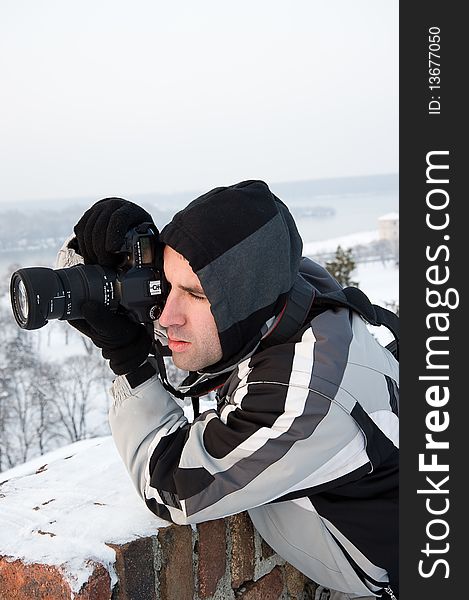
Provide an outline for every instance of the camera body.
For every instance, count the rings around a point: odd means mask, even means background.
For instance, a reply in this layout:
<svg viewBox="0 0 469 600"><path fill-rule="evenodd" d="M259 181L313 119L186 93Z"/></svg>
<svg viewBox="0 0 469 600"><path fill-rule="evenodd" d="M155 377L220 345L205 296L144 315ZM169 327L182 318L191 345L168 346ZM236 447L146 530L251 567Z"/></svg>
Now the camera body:
<svg viewBox="0 0 469 600"><path fill-rule="evenodd" d="M158 318L162 311L167 297L168 287L163 271L163 245L159 242L157 230L152 223L144 223L127 232L121 249L122 261L115 269L98 265L77 265L62 269L50 269L42 267L32 267L20 269L12 274L10 284L10 294L13 313L18 325L24 329L37 329L47 324L50 319L72 320L82 318L81 305L88 300L97 301L108 307L110 311L122 312L137 322L148 324Z"/></svg>
<svg viewBox="0 0 469 600"><path fill-rule="evenodd" d="M129 313L137 322L144 323L152 322L157 319L163 310L167 295L167 283L164 278L163 265L163 245L158 241L158 237L151 224L143 224L133 229L126 234L123 250L126 255L124 263L119 267L114 285L114 295L118 300L119 306Z"/></svg>

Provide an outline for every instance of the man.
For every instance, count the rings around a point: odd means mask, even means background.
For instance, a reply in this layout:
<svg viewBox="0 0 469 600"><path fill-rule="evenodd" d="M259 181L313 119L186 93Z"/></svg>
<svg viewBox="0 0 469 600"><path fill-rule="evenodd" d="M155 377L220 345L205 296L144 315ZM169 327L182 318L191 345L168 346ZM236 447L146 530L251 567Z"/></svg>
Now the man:
<svg viewBox="0 0 469 600"><path fill-rule="evenodd" d="M140 495L154 513L175 523L186 524L215 519L246 510L263 538L283 557L317 583L345 593L344 597L397 597L398 364L390 352L374 340L361 317L347 308L326 309L314 301L319 294L339 290L340 286L321 266L301 257L302 242L288 208L259 180L214 189L190 203L159 234L164 245L164 271L170 291L158 325L165 330L174 365L190 373L180 387L189 397L217 389L217 409L205 412L190 423L158 377L155 359L147 357L152 343L142 326L92 303L83 306L84 320L74 324L100 347L115 373L110 423L116 446ZM121 199L106 199L95 204L76 225L74 246L87 262L112 265L127 229L152 218L138 206Z"/></svg>

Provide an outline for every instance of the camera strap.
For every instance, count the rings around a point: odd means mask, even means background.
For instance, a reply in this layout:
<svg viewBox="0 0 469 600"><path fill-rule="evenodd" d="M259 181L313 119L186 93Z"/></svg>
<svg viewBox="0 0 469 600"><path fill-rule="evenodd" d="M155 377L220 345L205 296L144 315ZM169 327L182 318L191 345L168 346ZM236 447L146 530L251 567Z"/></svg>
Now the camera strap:
<svg viewBox="0 0 469 600"><path fill-rule="evenodd" d="M177 390L172 386L168 380L164 356L172 356L167 346L163 345L160 340L155 340L153 345L155 358L158 366L160 379L165 389L171 394L177 398L184 400L188 396ZM198 396L190 396L193 408L194 419L200 415L200 401Z"/></svg>
<svg viewBox="0 0 469 600"><path fill-rule="evenodd" d="M170 383L167 376L166 365L165 366L164 356L170 356L170 354L167 347L162 344L160 340L155 340L153 344L154 351L154 355L156 359L159 371L159 375L162 383L166 390L174 396L180 399L185 399L187 396L183 394L174 388Z"/></svg>

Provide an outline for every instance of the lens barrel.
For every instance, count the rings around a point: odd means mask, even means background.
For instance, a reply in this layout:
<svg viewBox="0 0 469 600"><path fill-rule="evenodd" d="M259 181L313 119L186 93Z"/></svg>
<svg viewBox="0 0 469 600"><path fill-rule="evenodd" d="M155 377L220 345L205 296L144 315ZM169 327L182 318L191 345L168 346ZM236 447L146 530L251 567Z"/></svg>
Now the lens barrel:
<svg viewBox="0 0 469 600"><path fill-rule="evenodd" d="M113 309L117 308L118 300L115 296L115 284L117 273L113 270L96 265L78 265L65 269L51 269L43 267L33 267L20 269L11 275L10 288L11 304L15 320L22 329L32 330L41 328L51 319L72 320L82 318L81 305L87 300L95 300Z"/></svg>

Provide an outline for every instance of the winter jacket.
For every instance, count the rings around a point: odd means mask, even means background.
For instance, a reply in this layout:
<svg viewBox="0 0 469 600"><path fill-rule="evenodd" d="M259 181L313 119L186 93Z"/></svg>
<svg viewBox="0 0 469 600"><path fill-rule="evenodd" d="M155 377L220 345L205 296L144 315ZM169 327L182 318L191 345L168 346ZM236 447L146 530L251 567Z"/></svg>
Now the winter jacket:
<svg viewBox="0 0 469 600"><path fill-rule="evenodd" d="M267 347L239 363L218 394L218 409L205 412L192 423L188 423L181 408L163 388L156 375L133 389L124 375L113 382L114 404L109 413L113 438L138 491L153 513L179 524L197 523L248 510L255 527L276 552L312 579L330 588L360 595L370 595L388 582L390 570L396 579L397 543L397 426L398 367L394 357L373 338L361 318L345 309L321 313L287 342Z"/></svg>
<svg viewBox="0 0 469 600"><path fill-rule="evenodd" d="M155 514L178 524L203 522L248 510L256 529L277 553L317 583L356 596L380 596L389 585L397 594L398 468L398 362L372 335L361 317L346 308L315 310L314 294L340 288L324 268L307 259L301 260L301 242L289 212L262 182L244 182L230 188L218 188L186 207L162 232L161 239L188 259L210 301L224 353L220 363L189 377L182 387L189 397L205 382L210 386L222 384L217 393L217 409L208 411L189 423L179 405L163 387L152 359L141 367L141 376L118 376L112 386L113 403L109 415L112 434L120 454L141 497ZM251 208L252 214L232 223L240 204ZM232 210L226 225L220 217ZM211 231L217 240L207 240Z"/></svg>

